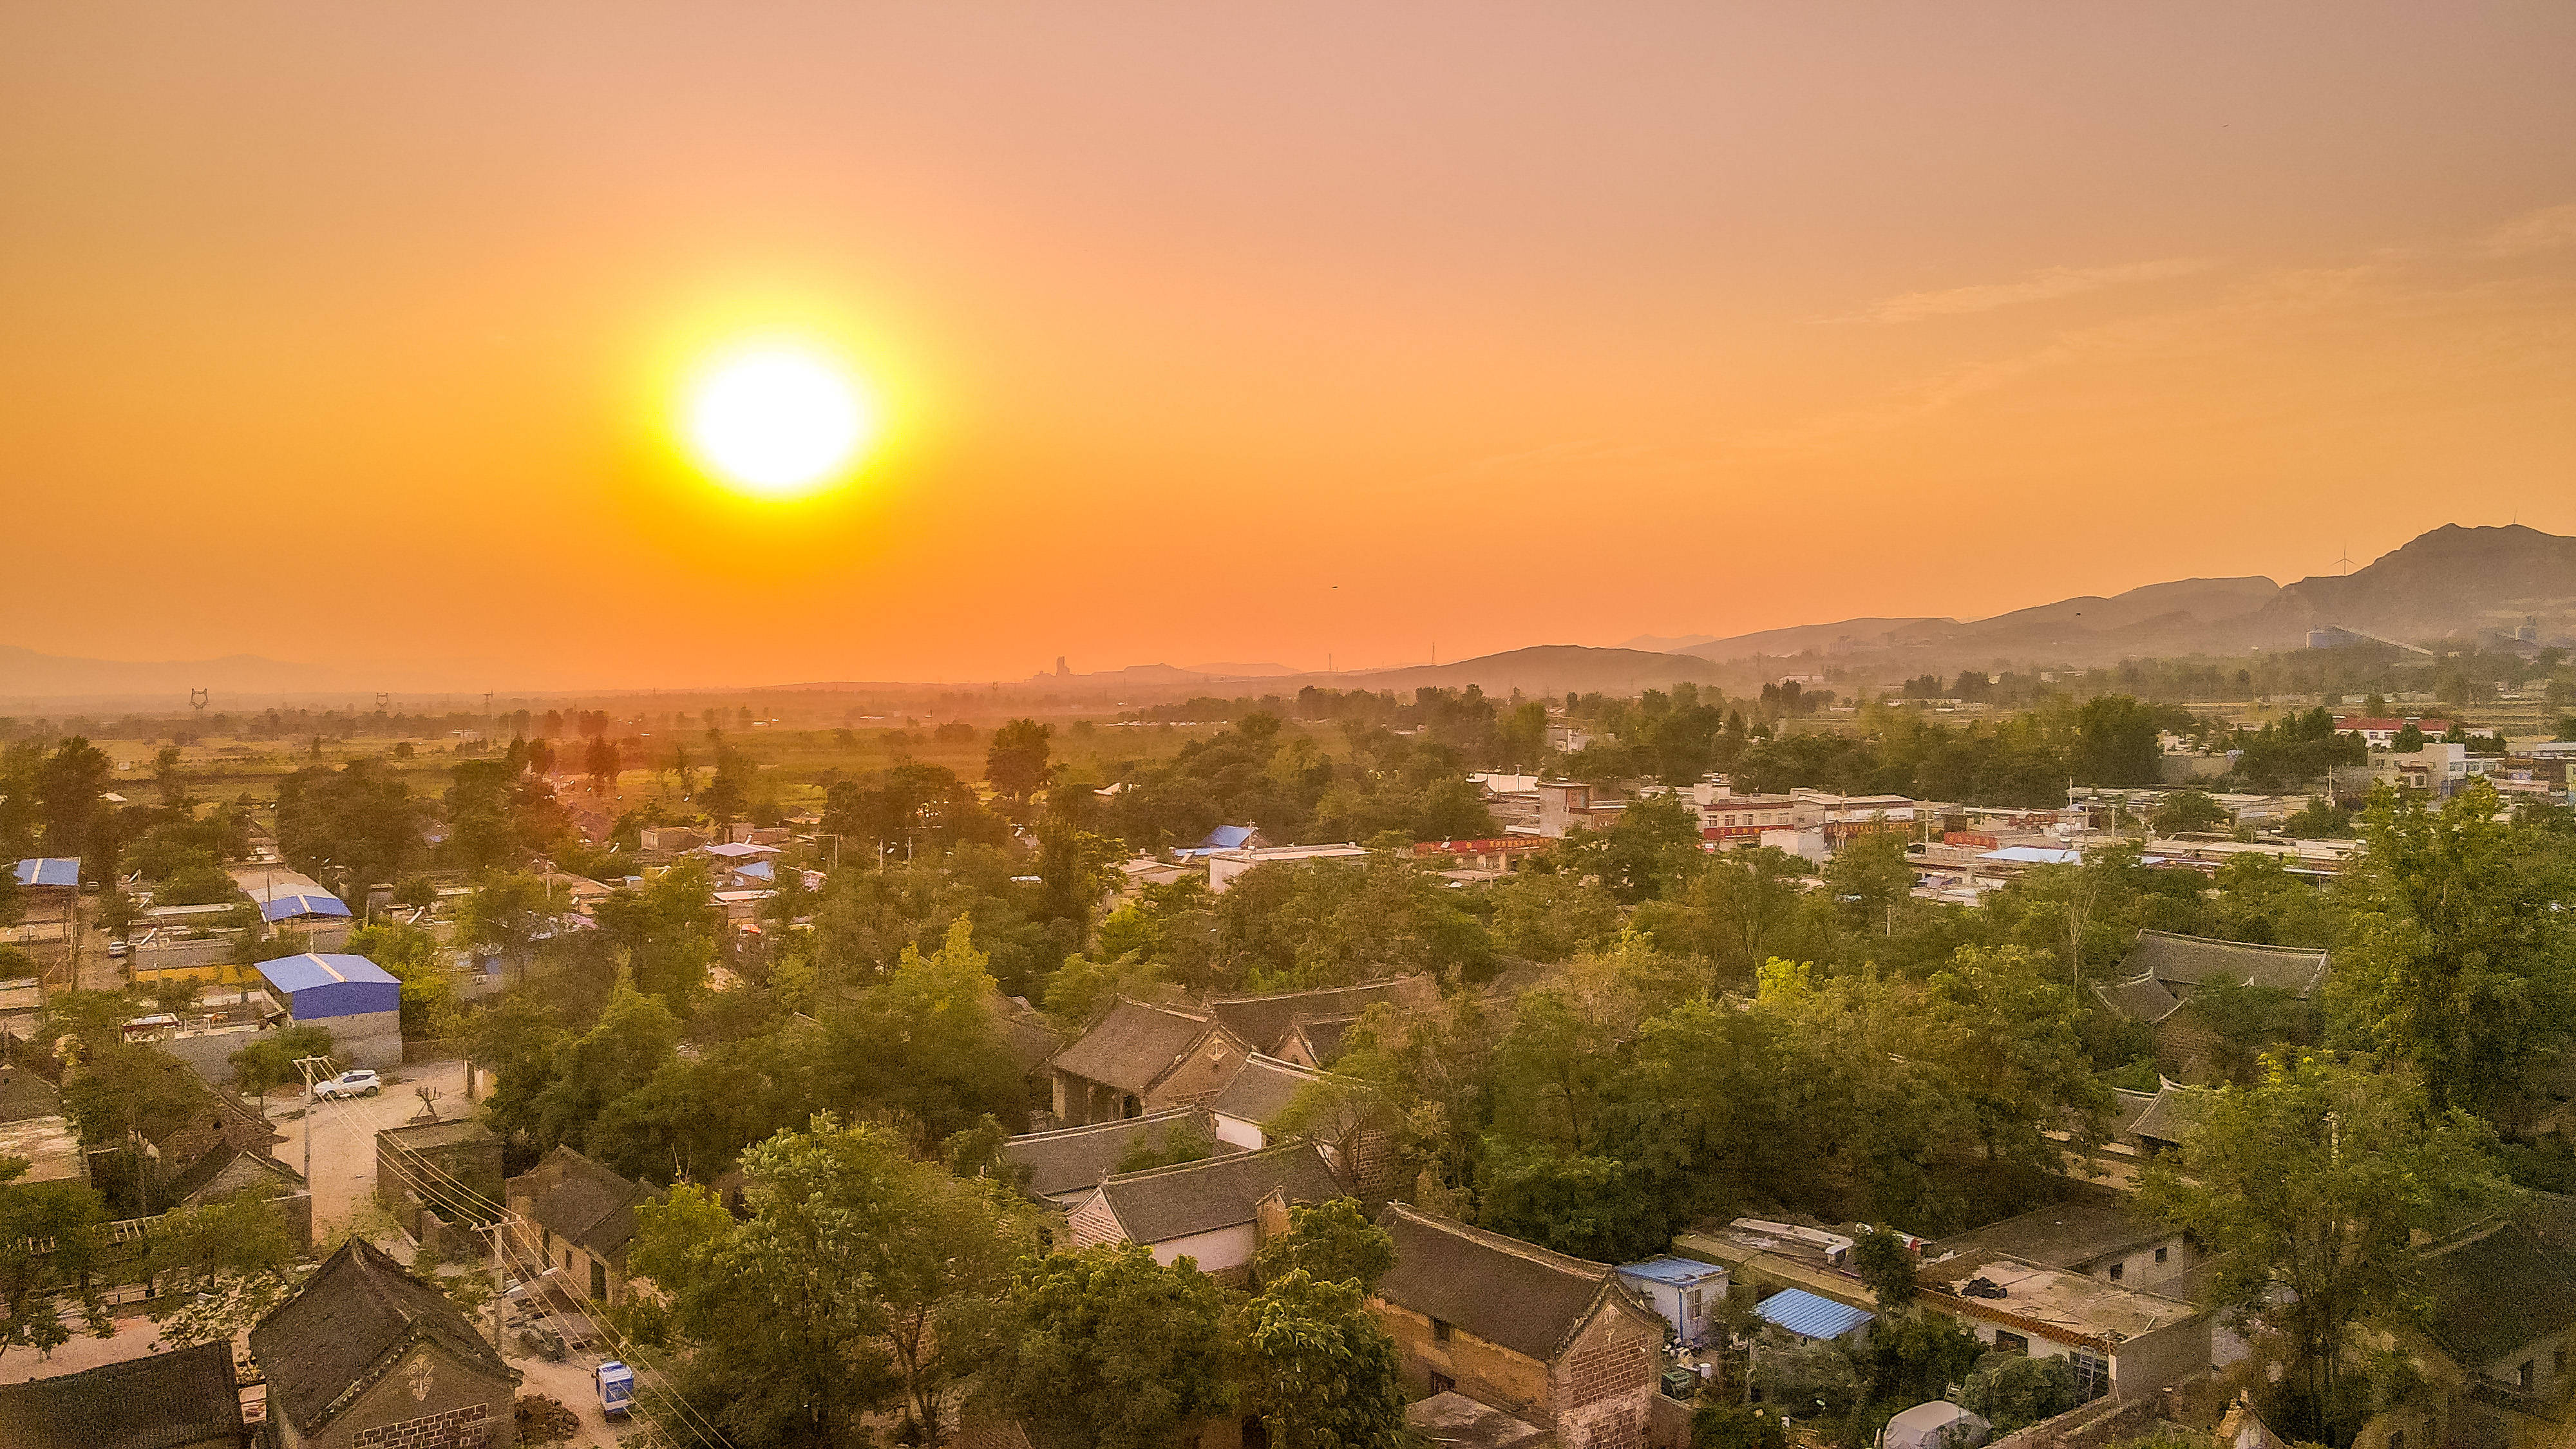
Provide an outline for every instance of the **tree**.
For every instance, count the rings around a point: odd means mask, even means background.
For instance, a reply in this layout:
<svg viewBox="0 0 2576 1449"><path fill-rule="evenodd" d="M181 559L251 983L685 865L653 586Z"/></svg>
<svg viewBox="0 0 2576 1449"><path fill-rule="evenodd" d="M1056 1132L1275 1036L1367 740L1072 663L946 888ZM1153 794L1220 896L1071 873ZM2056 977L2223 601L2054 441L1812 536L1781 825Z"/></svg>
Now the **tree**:
<svg viewBox="0 0 2576 1449"><path fill-rule="evenodd" d="M1373 1289L1383 1274L1394 1266L1395 1252L1390 1234L1370 1220L1355 1200L1345 1197L1314 1205L1291 1206L1289 1231L1264 1241L1255 1252L1255 1275L1260 1282L1274 1282L1295 1270L1323 1283L1355 1282L1364 1290Z"/></svg>
<svg viewBox="0 0 2576 1449"><path fill-rule="evenodd" d="M107 1220L98 1193L84 1183L59 1181L33 1184L15 1182L29 1169L28 1161L0 1155L0 1354L24 1345L46 1353L71 1339L74 1327L65 1321L64 1298L70 1297L73 1318L92 1337L107 1338L114 1332L95 1273L100 1226Z"/></svg>
<svg viewBox="0 0 2576 1449"><path fill-rule="evenodd" d="M2086 701L2076 712L2069 770L2077 781L2093 785L2119 787L2153 785L2161 778L2160 728L2156 710L2131 696L2105 694Z"/></svg>
<svg viewBox="0 0 2576 1449"><path fill-rule="evenodd" d="M989 742L986 765L988 782L999 793L1011 800L1016 807L1024 808L1032 795L1046 784L1052 727L1026 718L1009 721L995 730Z"/></svg>
<svg viewBox="0 0 2576 1449"><path fill-rule="evenodd" d="M1800 1346L1765 1348L1757 1357L1750 1376L1764 1403L1790 1419L1803 1421L1814 1417L1837 1418L1846 1414L1860 1401L1861 1385L1849 1357L1838 1347L1827 1342Z"/></svg>
<svg viewBox="0 0 2576 1449"><path fill-rule="evenodd" d="M280 851L292 867L347 889L396 878L419 861L423 851L420 802L411 797L409 786L374 759L357 759L337 771L317 764L292 773L279 782L275 816Z"/></svg>
<svg viewBox="0 0 2576 1449"><path fill-rule="evenodd" d="M2185 832L2207 832L2233 824L2233 818L2226 808L2205 792L2186 789L2169 796L2155 808L2150 817L2150 825L2157 833L2168 836Z"/></svg>
<svg viewBox="0 0 2576 1449"><path fill-rule="evenodd" d="M1187 1257L1165 1267L1142 1244L1122 1243L1023 1260L1017 1270L1006 1331L985 1382L1004 1410L1035 1429L1099 1449L1166 1449L1184 1425L1232 1406L1228 1369L1225 1292Z"/></svg>
<svg viewBox="0 0 2576 1449"><path fill-rule="evenodd" d="M1765 1409L1702 1401L1692 1414L1690 1449L1787 1449L1788 1439L1779 1417Z"/></svg>
<svg viewBox="0 0 2576 1449"><path fill-rule="evenodd" d="M669 1298L661 1316L638 1326L687 1345L718 1422L750 1442L867 1442L863 1414L897 1406L927 1445L945 1443L957 1384L999 1348L990 1304L1006 1289L1012 1255L1034 1248L1034 1233L995 1183L954 1178L935 1166L910 1160L895 1141L870 1126L845 1126L826 1113L803 1132L781 1133L743 1154L743 1217L737 1220L709 1190L682 1184L663 1203L641 1206L632 1260Z"/></svg>
<svg viewBox="0 0 2576 1449"><path fill-rule="evenodd" d="M2414 1067L2436 1107L2459 1104L2484 1113L2522 1090L2535 1062L2576 1035L2576 932L2559 903L2576 895L2576 844L2532 824L2500 819L2500 799L2486 780L2478 779L2438 809L2376 791L2367 814L2367 851L2340 893L2354 910L2350 936L2326 987L2339 1038Z"/></svg>
<svg viewBox="0 0 2576 1449"><path fill-rule="evenodd" d="M1871 1292L1882 1313L1895 1316L1913 1303L1918 1291L1915 1252L1899 1233L1872 1227L1861 1234L1852 1251L1854 1269Z"/></svg>
<svg viewBox="0 0 2576 1449"><path fill-rule="evenodd" d="M1279 1449L1399 1449L1410 1442L1404 1419L1405 1396L1393 1343L1365 1309L1366 1289L1359 1281L1320 1281L1298 1267L1275 1280L1240 1310L1237 1324L1248 1408L1259 1415Z"/></svg>
<svg viewBox="0 0 2576 1449"><path fill-rule="evenodd" d="M152 1222L143 1272L156 1291L149 1308L166 1339L180 1345L230 1337L254 1324L289 1295L300 1250L285 1214L269 1196L247 1189L201 1204L173 1209Z"/></svg>
<svg viewBox="0 0 2576 1449"><path fill-rule="evenodd" d="M2081 1394L2071 1365L2065 1357L2036 1358L2021 1354L1997 1352L1987 1355L1969 1376L1961 1392L1960 1405L1988 1420L1997 1433L2006 1434L2061 1414L2081 1402Z"/></svg>
<svg viewBox="0 0 2576 1449"><path fill-rule="evenodd" d="M2442 1232L2499 1202L2505 1190L2486 1153L2492 1134L2462 1110L2436 1108L2412 1077L2309 1053L2274 1057L2261 1084L2211 1093L2177 1151L2146 1166L2139 1202L2145 1212L2193 1235L2216 1263L2206 1302L2239 1323L2257 1316L2283 1334L2289 1349L2289 1433L2296 1437L2345 1443L2350 1435L2340 1383L2355 1325L2407 1300L2416 1267L2409 1240L2414 1231Z"/></svg>
<svg viewBox="0 0 2576 1449"><path fill-rule="evenodd" d="M400 1014L402 1035L415 1039L452 1037L459 1031L462 1010L444 950L430 931L420 926L391 922L358 928L351 933L345 949L374 961L401 982Z"/></svg>
<svg viewBox="0 0 2576 1449"><path fill-rule="evenodd" d="M237 1089L263 1099L269 1090L303 1082L297 1059L330 1055L333 1042L328 1028L308 1023L259 1034L229 1057Z"/></svg>
<svg viewBox="0 0 2576 1449"><path fill-rule="evenodd" d="M975 948L971 919L961 915L950 926L939 952L927 956L907 945L888 978L861 992L848 1007L824 1018L824 1071L835 1101L865 1101L907 1119L923 1152L987 1114L1012 1125L1026 1118L1026 1090L1021 1070L1002 1043L989 1006L998 992L986 956Z"/></svg>
<svg viewBox="0 0 2576 1449"><path fill-rule="evenodd" d="M538 876L522 872L493 876L466 898L457 920L457 937L473 948L492 952L516 963L518 981L524 985L529 958L538 938L553 928L560 905L551 886Z"/></svg>

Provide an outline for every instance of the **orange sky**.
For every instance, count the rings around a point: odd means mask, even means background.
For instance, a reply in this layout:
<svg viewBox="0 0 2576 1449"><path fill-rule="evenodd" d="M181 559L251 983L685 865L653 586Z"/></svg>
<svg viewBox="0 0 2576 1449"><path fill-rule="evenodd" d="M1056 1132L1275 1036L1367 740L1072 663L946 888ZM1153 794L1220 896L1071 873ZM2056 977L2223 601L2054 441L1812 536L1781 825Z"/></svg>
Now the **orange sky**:
<svg viewBox="0 0 2576 1449"><path fill-rule="evenodd" d="M2448 521L2576 530L2576 20L2565 5L1454 5L456 4L137 6L70 0L0 8L0 532L10 544L4 642L74 656L182 658L244 652L501 687L1015 677L1054 662L1365 664L1877 614L1976 614L2191 574L2325 572ZM854 485L818 503L756 504L708 488L667 446L671 379L694 355L745 329L798 327L866 359L895 416L889 447Z"/></svg>

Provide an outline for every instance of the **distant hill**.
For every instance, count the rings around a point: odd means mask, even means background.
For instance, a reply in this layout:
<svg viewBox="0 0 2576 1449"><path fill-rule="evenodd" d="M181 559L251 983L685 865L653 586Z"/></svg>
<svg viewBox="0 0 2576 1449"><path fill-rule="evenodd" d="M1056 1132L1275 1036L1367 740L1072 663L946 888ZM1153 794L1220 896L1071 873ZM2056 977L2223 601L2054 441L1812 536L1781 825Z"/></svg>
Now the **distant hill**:
<svg viewBox="0 0 2576 1449"><path fill-rule="evenodd" d="M1633 693L1645 688L1665 688L1680 682L1715 683L1723 672L1717 664L1688 655L1631 649L1545 644L1445 664L1343 674L1294 676L1277 682L1279 687L1301 687L1309 683L1322 687L1406 691L1422 687L1463 688L1473 683L1489 694L1505 695L1516 688L1533 695L1560 695L1567 692Z"/></svg>
<svg viewBox="0 0 2576 1449"><path fill-rule="evenodd" d="M2309 630L2331 626L2408 642L2509 633L2529 616L2545 642L2576 634L2576 540L2521 526L2469 528L2452 525L2427 533L2349 575L2310 577L2284 587L2262 577L2190 579L2144 586L2113 596L2071 598L1969 622L1943 618L1857 619L1765 631L1689 645L1681 653L1718 662L1813 654L1880 666L1891 676L1989 666L1995 660L2041 665L2098 666L2127 659L2303 648Z"/></svg>
<svg viewBox="0 0 2576 1449"><path fill-rule="evenodd" d="M70 698L137 699L167 696L169 705L184 706L189 689L201 687L227 694L272 695L335 687L342 681L337 670L241 654L203 661L136 662L53 656L14 646L0 646L0 701L32 702Z"/></svg>

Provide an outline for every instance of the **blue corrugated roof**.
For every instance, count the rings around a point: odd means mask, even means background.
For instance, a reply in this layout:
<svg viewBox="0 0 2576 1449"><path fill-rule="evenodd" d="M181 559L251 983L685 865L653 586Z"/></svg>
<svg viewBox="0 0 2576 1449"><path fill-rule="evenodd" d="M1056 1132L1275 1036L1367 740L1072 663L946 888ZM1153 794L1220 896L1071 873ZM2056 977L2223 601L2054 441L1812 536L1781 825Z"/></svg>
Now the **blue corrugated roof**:
<svg viewBox="0 0 2576 1449"><path fill-rule="evenodd" d="M399 986L397 979L367 958L359 955L309 953L259 963L256 969L276 988L289 993L337 983L362 983Z"/></svg>
<svg viewBox="0 0 2576 1449"><path fill-rule="evenodd" d="M1621 1275L1669 1284L1686 1286L1726 1274L1726 1269L1709 1263L1669 1256L1659 1256L1654 1258L1620 1266L1617 1270Z"/></svg>
<svg viewBox="0 0 2576 1449"><path fill-rule="evenodd" d="M774 868L771 862L765 859L752 862L735 868L733 874L748 879L754 879L766 882L774 880Z"/></svg>
<svg viewBox="0 0 2576 1449"><path fill-rule="evenodd" d="M17 861L13 870L18 884L31 887L78 887L81 862L79 858L30 858Z"/></svg>
<svg viewBox="0 0 2576 1449"><path fill-rule="evenodd" d="M1254 833L1254 826L1221 825L1211 830L1196 848L1202 850L1230 850L1242 847Z"/></svg>
<svg viewBox="0 0 2576 1449"><path fill-rule="evenodd" d="M1813 1339L1836 1339L1875 1318L1871 1312L1799 1289L1783 1289L1757 1305L1757 1313L1766 1320L1794 1334Z"/></svg>
<svg viewBox="0 0 2576 1449"><path fill-rule="evenodd" d="M349 917L353 914L348 906L335 896L324 893L282 893L267 900L262 906L263 918L271 922L307 916Z"/></svg>

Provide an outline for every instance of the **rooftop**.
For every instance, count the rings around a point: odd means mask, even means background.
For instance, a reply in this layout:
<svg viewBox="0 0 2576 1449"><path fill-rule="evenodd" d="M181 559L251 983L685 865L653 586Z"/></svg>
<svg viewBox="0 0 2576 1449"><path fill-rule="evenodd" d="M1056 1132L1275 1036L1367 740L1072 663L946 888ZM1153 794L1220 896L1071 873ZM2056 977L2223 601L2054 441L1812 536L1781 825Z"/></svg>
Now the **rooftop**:
<svg viewBox="0 0 2576 1449"><path fill-rule="evenodd" d="M1943 1307L1950 1312L2002 1322L2027 1324L2050 1337L2082 1346L2107 1347L2187 1320L2204 1311L2189 1303L2118 1285L2075 1272L2037 1266L2008 1257L1970 1254L1934 1266Z"/></svg>
<svg viewBox="0 0 2576 1449"><path fill-rule="evenodd" d="M1272 1053L1286 1041L1292 1027L1302 1018L1353 1017L1380 1003L1425 1004L1437 1001L1437 988L1426 978L1416 975L1353 986L1281 993L1213 997L1207 1007L1213 1017L1258 1050Z"/></svg>
<svg viewBox="0 0 2576 1449"><path fill-rule="evenodd" d="M1423 1441L1439 1449L1538 1449L1556 1443L1550 1431L1449 1390L1406 1406L1406 1425Z"/></svg>
<svg viewBox="0 0 2576 1449"><path fill-rule="evenodd" d="M2120 968L2124 978L2151 977L2162 983L2196 986L2215 980L2288 991L2304 998L2324 979L2330 960L2323 949L2258 945L2142 929Z"/></svg>
<svg viewBox="0 0 2576 1449"><path fill-rule="evenodd" d="M1056 1054L1051 1063L1056 1069L1130 1093L1142 1093L1167 1074L1213 1026L1209 1018L1121 997L1080 1039Z"/></svg>
<svg viewBox="0 0 2576 1449"><path fill-rule="evenodd" d="M2421 1255L2424 1283L2433 1304L2425 1328L2463 1367L2476 1370L2517 1354L2533 1342L2576 1325L2576 1277L2534 1234L2513 1223L2496 1223L2478 1227Z"/></svg>
<svg viewBox="0 0 2576 1449"><path fill-rule="evenodd" d="M1760 1301L1755 1310L1765 1321L1794 1334L1813 1339L1834 1340L1877 1317L1868 1310L1797 1288L1785 1288Z"/></svg>
<svg viewBox="0 0 2576 1449"><path fill-rule="evenodd" d="M1949 1238L1939 1245L1945 1254L2004 1254L2041 1267L2079 1269L2104 1257L2159 1243L2176 1236L2176 1231L2112 1205L2056 1204Z"/></svg>
<svg viewBox="0 0 2576 1449"><path fill-rule="evenodd" d="M282 991L291 992L327 985L356 982L383 985L399 985L397 979L366 957L349 954L308 953L258 963L256 968L271 985Z"/></svg>
<svg viewBox="0 0 2576 1449"><path fill-rule="evenodd" d="M14 872L18 884L24 887L76 888L79 884L80 858L27 858L15 862Z"/></svg>
<svg viewBox="0 0 2576 1449"><path fill-rule="evenodd" d="M213 1440L237 1442L243 1432L240 1404L229 1339L213 1341L65 1375L0 1386L0 1440L15 1449L179 1449Z"/></svg>
<svg viewBox="0 0 2576 1449"><path fill-rule="evenodd" d="M1146 1245L1253 1222L1257 1203L1276 1189L1289 1204L1316 1204L1342 1196L1344 1192L1313 1145L1302 1142L1255 1152L1224 1154L1195 1162L1114 1175L1102 1180L1097 1190L1131 1241Z"/></svg>
<svg viewBox="0 0 2576 1449"><path fill-rule="evenodd" d="M1480 1338L1543 1362L1552 1360L1568 1336L1590 1317L1604 1294L1616 1294L1614 1269L1399 1204L1388 1204L1377 1221L1393 1237L1397 1262L1378 1284L1377 1296L1389 1303L1465 1329Z"/></svg>
<svg viewBox="0 0 2576 1449"><path fill-rule="evenodd" d="M653 1192L567 1146L556 1146L528 1172L508 1181L505 1197L531 1200L526 1215L547 1229L600 1257L613 1257L622 1251L635 1233L634 1207L652 1199Z"/></svg>
<svg viewBox="0 0 2576 1449"><path fill-rule="evenodd" d="M1008 1137L1002 1148L1005 1159L1028 1172L1026 1191L1038 1197L1049 1197L1094 1188L1114 1171L1127 1152L1140 1145L1158 1149L1172 1130L1192 1123L1213 1143L1213 1131L1206 1126L1201 1108L1181 1107L1125 1120Z"/></svg>
<svg viewBox="0 0 2576 1449"><path fill-rule="evenodd" d="M400 1264L363 1239L353 1238L316 1270L297 1293L250 1330L250 1350L268 1381L270 1408L306 1435L316 1432L372 1382L379 1369L416 1342L432 1343L494 1382L513 1385L520 1379L443 1292L411 1276Z"/></svg>
<svg viewBox="0 0 2576 1449"><path fill-rule="evenodd" d="M1327 1074L1257 1053L1248 1057L1225 1086L1207 1105L1214 1113L1240 1121L1263 1125L1278 1117L1307 1085L1334 1079Z"/></svg>
<svg viewBox="0 0 2576 1449"><path fill-rule="evenodd" d="M1678 1286L1686 1286L1704 1282L1713 1277L1725 1277L1727 1272L1726 1268L1697 1260L1666 1256L1659 1256L1637 1262L1620 1265L1616 1271L1623 1276Z"/></svg>

